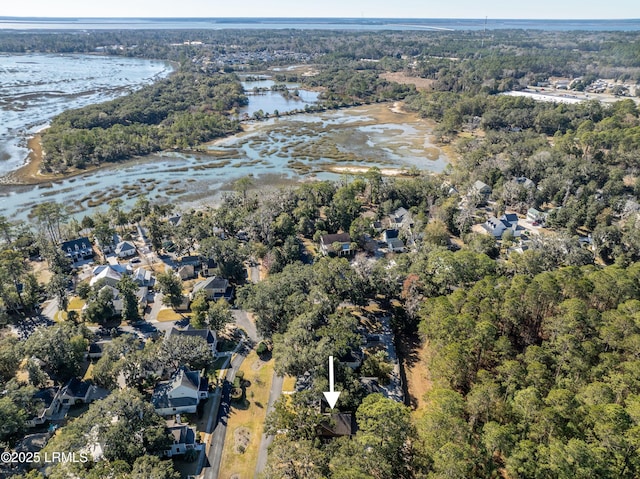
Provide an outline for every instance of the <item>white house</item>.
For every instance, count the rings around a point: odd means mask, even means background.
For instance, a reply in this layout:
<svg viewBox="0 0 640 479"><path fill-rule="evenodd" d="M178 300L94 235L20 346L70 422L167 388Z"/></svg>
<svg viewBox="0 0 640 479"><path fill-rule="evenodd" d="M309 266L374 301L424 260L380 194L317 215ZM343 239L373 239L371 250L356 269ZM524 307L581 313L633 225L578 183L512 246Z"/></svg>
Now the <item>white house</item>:
<svg viewBox="0 0 640 479"><path fill-rule="evenodd" d="M351 253L351 239L349 233L340 233L338 234L329 234L321 236L320 241L320 248L323 255L328 255L330 252L338 255L347 255Z"/></svg>
<svg viewBox="0 0 640 479"><path fill-rule="evenodd" d="M115 246L114 252L118 257L123 258L134 256L138 253L135 245L128 241L122 241Z"/></svg>
<svg viewBox="0 0 640 479"><path fill-rule="evenodd" d="M194 427L168 420L166 428L174 440L170 448L164 451L163 453L165 457L171 457L184 454L189 450L202 450L203 445L196 440L196 431Z"/></svg>
<svg viewBox="0 0 640 479"><path fill-rule="evenodd" d="M191 371L185 367L181 367L174 373L169 381L159 383L154 390L151 401L154 408L158 414L163 416L184 413L194 413L196 412L199 401L208 398L208 383L207 378L203 376L197 371Z"/></svg>
<svg viewBox="0 0 640 479"><path fill-rule="evenodd" d="M511 231L514 237L520 236L524 228L518 226L518 219L517 214L511 213L502 215L500 218L490 217L482 226L491 235L498 239L507 231Z"/></svg>
<svg viewBox="0 0 640 479"><path fill-rule="evenodd" d="M62 404L60 391L60 387L49 387L38 391L32 396L36 403L36 414L26 421L26 425L29 427L34 427L37 425L43 424L59 412Z"/></svg>
<svg viewBox="0 0 640 479"><path fill-rule="evenodd" d="M104 284L115 288L117 284L121 279L125 272L124 268L110 265L100 265L93 269L93 276L90 281L90 286L94 286L98 281L103 280Z"/></svg>
<svg viewBox="0 0 640 479"><path fill-rule="evenodd" d="M214 276L209 278L194 285L190 298L193 299L199 291L205 291L207 298L213 300L223 299L230 301L233 297L234 292L233 287L229 285L229 281L226 279Z"/></svg>
<svg viewBox="0 0 640 479"><path fill-rule="evenodd" d="M60 398L63 405L85 404L89 402L92 394L96 387L87 381L82 381L76 378L72 378L62 389L60 393Z"/></svg>

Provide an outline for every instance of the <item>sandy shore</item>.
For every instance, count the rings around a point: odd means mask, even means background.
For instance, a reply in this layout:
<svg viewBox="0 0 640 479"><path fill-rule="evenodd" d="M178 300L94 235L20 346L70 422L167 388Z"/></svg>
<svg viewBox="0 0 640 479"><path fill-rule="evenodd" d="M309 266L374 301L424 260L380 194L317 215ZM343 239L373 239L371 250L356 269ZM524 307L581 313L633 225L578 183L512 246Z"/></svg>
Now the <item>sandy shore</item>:
<svg viewBox="0 0 640 479"><path fill-rule="evenodd" d="M25 164L16 170L11 172L0 178L0 183L9 184L36 184L57 179L54 175L45 176L40 173L40 169L42 162L43 154L40 134L37 134L28 140L29 155Z"/></svg>
<svg viewBox="0 0 640 479"><path fill-rule="evenodd" d="M324 169L337 173L358 174L364 174L371 168L364 166L329 166ZM380 173L384 176L411 176L407 169L395 168L381 168Z"/></svg>

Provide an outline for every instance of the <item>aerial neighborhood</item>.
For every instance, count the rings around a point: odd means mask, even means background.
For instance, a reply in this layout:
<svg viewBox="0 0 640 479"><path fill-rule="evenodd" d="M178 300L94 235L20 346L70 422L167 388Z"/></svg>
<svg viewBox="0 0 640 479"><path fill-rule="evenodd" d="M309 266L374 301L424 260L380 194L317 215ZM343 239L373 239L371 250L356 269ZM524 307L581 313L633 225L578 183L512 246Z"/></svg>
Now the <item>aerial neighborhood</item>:
<svg viewBox="0 0 640 479"><path fill-rule="evenodd" d="M0 16L0 73L11 78L23 71L12 95L0 98L0 170L15 151L29 151L29 162L0 179L0 477L23 479L207 479L211 478L398 479L634 479L640 477L640 89L639 23L635 20L526 26L463 24L341 19L337 24L277 21L237 26L233 19L202 29L197 19L168 20L159 28L28 30L6 33ZM18 122L39 95L17 91L36 76L51 88L41 95L53 102L59 95L75 107L4 132L3 121ZM57 61L87 71L88 79L64 79ZM78 80L91 91L79 93L68 84ZM18 148L5 137L22 134ZM102 92L103 75L113 88ZM189 28L173 29L173 20Z"/></svg>

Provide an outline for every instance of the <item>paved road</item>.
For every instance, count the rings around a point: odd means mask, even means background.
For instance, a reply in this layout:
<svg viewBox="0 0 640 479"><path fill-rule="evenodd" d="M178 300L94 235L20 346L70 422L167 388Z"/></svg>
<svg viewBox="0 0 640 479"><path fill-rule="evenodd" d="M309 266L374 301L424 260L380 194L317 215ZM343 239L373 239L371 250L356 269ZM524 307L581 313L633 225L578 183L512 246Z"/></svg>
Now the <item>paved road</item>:
<svg viewBox="0 0 640 479"><path fill-rule="evenodd" d="M208 467L205 467L201 476L203 479L217 479L218 475L226 436L227 422L228 416L230 409L230 391L237 372L249 351L245 346L236 355L232 361L226 376L224 384L222 388L222 396L218 410L217 421L211 442L211 446L207 455L208 463Z"/></svg>
<svg viewBox="0 0 640 479"><path fill-rule="evenodd" d="M259 341L259 338L256 327L254 323L249 317L247 312L243 310L238 309L236 310L232 310L232 313L235 319L235 324L240 328L245 330L249 339L255 343Z"/></svg>
<svg viewBox="0 0 640 479"><path fill-rule="evenodd" d="M256 468L255 475L256 478L265 468L267 460L268 449L273 441L273 436L268 436L263 433L262 435ZM267 410L268 415L274 408L274 404L280 396L282 392L283 382L284 378L280 376L274 371L268 403Z"/></svg>

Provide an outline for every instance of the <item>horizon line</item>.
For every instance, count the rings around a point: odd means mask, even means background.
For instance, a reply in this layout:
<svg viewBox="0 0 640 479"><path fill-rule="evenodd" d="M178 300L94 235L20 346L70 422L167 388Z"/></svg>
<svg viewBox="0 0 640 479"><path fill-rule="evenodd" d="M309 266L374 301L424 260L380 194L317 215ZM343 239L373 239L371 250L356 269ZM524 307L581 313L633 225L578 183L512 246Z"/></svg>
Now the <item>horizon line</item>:
<svg viewBox="0 0 640 479"><path fill-rule="evenodd" d="M0 16L0 19L5 20L98 20L168 20L172 19L189 20L335 20L361 21L374 20L410 21L431 20L476 20L487 21L492 20L545 21L598 21L602 22L613 21L638 21L640 18L615 17L609 18L591 18L569 17L555 18L543 17L529 18L507 17L491 17L487 16L483 17L348 17L316 16L312 17L266 16L222 16L218 17L170 16L144 17L140 16Z"/></svg>

